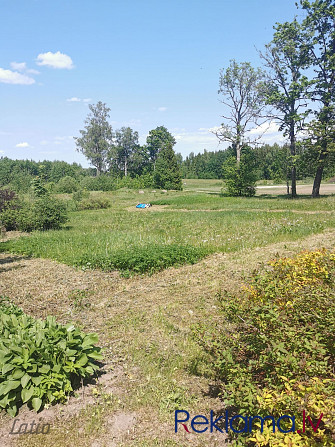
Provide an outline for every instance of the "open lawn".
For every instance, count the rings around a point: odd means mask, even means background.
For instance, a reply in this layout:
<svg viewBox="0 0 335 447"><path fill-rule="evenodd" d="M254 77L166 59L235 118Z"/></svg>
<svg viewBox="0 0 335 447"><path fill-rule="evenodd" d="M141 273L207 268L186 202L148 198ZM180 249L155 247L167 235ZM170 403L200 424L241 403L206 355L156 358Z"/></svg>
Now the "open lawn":
<svg viewBox="0 0 335 447"><path fill-rule="evenodd" d="M239 290L254 269L276 256L288 256L305 249L324 247L333 249L335 241L335 196L323 197L319 200L300 198L294 201L281 197L271 196L242 199L224 198L216 193L214 182L210 180L209 193L199 193L197 187L189 191L162 193L127 191L103 193L113 201L113 207L107 210L72 212L68 228L58 231L36 232L27 237L0 242L0 294L7 296L28 313L41 318L51 313L62 323L73 322L87 332L97 331L104 353L104 374L93 383L85 386L65 405L58 405L42 411L38 416L23 408L18 417L23 422L30 422L34 419L50 423L51 429L49 435L8 435L13 422L7 414L0 414L1 447L71 447L77 445L85 447L227 446L225 435L216 433L190 434L180 430L174 434L174 409L179 408L187 410L193 415L222 410L224 404L217 398L215 381L208 367L208 359L191 334L193 325L217 318L218 293L224 290L233 293ZM153 275L135 275L125 279L113 269L113 259L125 262L119 267L125 273L140 260ZM134 209L137 202L150 202L154 205L147 210ZM152 271L175 263L172 267L159 272ZM206 188L207 182L197 180L197 184ZM95 270L94 265L108 271Z"/></svg>

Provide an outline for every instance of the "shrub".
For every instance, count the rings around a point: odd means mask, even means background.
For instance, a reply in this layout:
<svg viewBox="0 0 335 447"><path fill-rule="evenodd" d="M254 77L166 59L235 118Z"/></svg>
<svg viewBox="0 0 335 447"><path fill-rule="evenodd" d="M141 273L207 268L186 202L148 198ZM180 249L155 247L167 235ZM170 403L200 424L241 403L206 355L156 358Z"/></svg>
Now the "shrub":
<svg viewBox="0 0 335 447"><path fill-rule="evenodd" d="M107 175L99 175L101 176L93 177L83 177L80 183L80 187L89 191L111 191L116 189L116 185L115 180L111 177Z"/></svg>
<svg viewBox="0 0 335 447"><path fill-rule="evenodd" d="M85 268L99 268L106 271L116 270L120 270L122 274L127 276L131 273L152 273L174 265L179 265L187 263L193 264L209 253L205 249L189 246L169 245L165 246L151 245L144 247L132 247L104 257L94 257L94 255L90 255L77 261L76 265Z"/></svg>
<svg viewBox="0 0 335 447"><path fill-rule="evenodd" d="M178 190L182 190L182 181L180 169L177 160L175 153L171 144L168 144L160 150L155 166L155 170L153 174L153 179L154 187L169 190L173 189Z"/></svg>
<svg viewBox="0 0 335 447"><path fill-rule="evenodd" d="M84 199L88 199L90 196L90 192L86 190L81 189L73 193L72 196L72 200L76 202L79 202Z"/></svg>
<svg viewBox="0 0 335 447"><path fill-rule="evenodd" d="M324 250L312 252L305 252L292 259L286 258L276 260L270 264L270 270L254 275L252 282L241 296L221 295L220 322L213 328L199 327L195 335L212 358L212 368L222 385L222 396L226 404L247 414L272 415L278 418L289 411L292 415L301 414L303 409L313 419L319 420L320 413L325 414L317 433L307 431L304 435L294 434L295 439L292 446L305 445L301 436L308 437L308 446L332 445L331 433L335 428L335 415L334 404L335 378L333 367L335 356L335 255ZM269 434L271 437L271 446L283 446L283 434L278 432L274 437L267 428L263 434L257 433L256 437L250 436L246 445L268 446Z"/></svg>
<svg viewBox="0 0 335 447"><path fill-rule="evenodd" d="M8 189L2 189L4 190L0 190L0 213L5 210L8 209L16 209L18 206L18 198L15 192L15 191Z"/></svg>
<svg viewBox="0 0 335 447"><path fill-rule="evenodd" d="M257 178L253 166L253 162L251 154L248 152L243 153L239 165L236 161L236 158L232 156L227 158L223 165L223 176L225 180L224 185L225 183L224 191L230 196L243 196L250 197L255 195L256 191L255 185Z"/></svg>
<svg viewBox="0 0 335 447"><path fill-rule="evenodd" d="M20 202L20 207L16 209L7 209L0 214L0 220L3 226L8 230L18 230L28 232L35 230L40 230L59 229L68 219L65 203L47 196L44 196L31 203L24 202Z"/></svg>
<svg viewBox="0 0 335 447"><path fill-rule="evenodd" d="M27 315L19 308L2 298L0 304L0 408L5 409L11 416L15 416L19 407L25 403L36 411L40 409L46 404L62 401L72 392L79 383L81 378L90 377L98 368L96 361L102 359L101 349L95 346L98 341L97 334L86 334L75 328L72 324L62 325L58 324L53 317L49 316L44 320L36 319Z"/></svg>
<svg viewBox="0 0 335 447"><path fill-rule="evenodd" d="M77 180L74 178L70 176L66 176L62 178L61 178L56 185L56 191L59 193L72 193L78 190L79 186Z"/></svg>
<svg viewBox="0 0 335 447"><path fill-rule="evenodd" d="M117 188L122 188L124 187L132 189L140 189L149 188L153 187L153 179L152 175L148 173L149 174L144 174L140 176L137 176L133 178L128 176L126 177L122 177L121 179L117 179Z"/></svg>
<svg viewBox="0 0 335 447"><path fill-rule="evenodd" d="M1 226L2 226L8 231L16 230L18 227L17 221L18 219L19 212L17 209L13 209L7 208L9 209L6 209L0 213L0 220Z"/></svg>
<svg viewBox="0 0 335 447"><path fill-rule="evenodd" d="M34 229L40 230L59 229L68 219L66 207L62 201L48 197L44 197L46 198L41 198L35 201L32 208L33 217L34 225Z"/></svg>
<svg viewBox="0 0 335 447"><path fill-rule="evenodd" d="M108 208L112 205L111 204L109 200L105 198L92 198L94 197L90 198L84 199L78 202L77 201L76 209L79 210L89 210L104 209Z"/></svg>
<svg viewBox="0 0 335 447"><path fill-rule="evenodd" d="M37 176L38 177L33 178L31 182L31 187L35 196L38 197L42 197L46 195L47 195L47 188L46 188L44 180Z"/></svg>

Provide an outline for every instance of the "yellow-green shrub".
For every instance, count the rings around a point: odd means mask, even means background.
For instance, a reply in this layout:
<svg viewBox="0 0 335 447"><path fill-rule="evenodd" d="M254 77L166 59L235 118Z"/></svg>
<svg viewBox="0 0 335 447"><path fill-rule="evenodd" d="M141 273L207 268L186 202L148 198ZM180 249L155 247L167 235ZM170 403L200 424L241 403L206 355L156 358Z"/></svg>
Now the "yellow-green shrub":
<svg viewBox="0 0 335 447"><path fill-rule="evenodd" d="M268 269L254 275L250 284L237 296L220 295L221 308L220 312L221 318L214 331L205 327L199 328L196 334L199 341L212 357L212 368L221 383L221 394L226 404L238 410L239 414L243 414L279 417L284 414L301 415L303 410L314 420L318 420L322 412L324 415L317 432L310 430L304 434L288 433L256 432L236 445L278 446L285 445L298 446L335 445L332 435L334 431L335 377L333 368L335 357L335 255L325 250L319 250L312 252L304 252L293 258L282 258L271 262ZM290 440L288 445L284 438L289 436Z"/></svg>

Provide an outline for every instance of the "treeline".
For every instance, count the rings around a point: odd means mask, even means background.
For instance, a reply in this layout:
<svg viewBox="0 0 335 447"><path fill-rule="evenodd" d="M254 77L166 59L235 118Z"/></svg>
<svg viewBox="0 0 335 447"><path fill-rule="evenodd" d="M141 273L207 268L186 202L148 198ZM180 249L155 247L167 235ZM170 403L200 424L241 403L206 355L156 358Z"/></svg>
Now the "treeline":
<svg viewBox="0 0 335 447"><path fill-rule="evenodd" d="M8 187L18 192L28 192L38 179L48 186L52 192L71 193L82 189L91 190L112 190L123 187L136 188L153 187L153 164L145 162L144 166L130 162L128 169L128 174L126 178L122 169L112 169L98 176L95 168L84 168L78 163L70 164L64 161L50 161L46 160L39 162L31 160L12 160L6 157L0 157L0 188ZM276 182L286 182L290 175L290 153L288 145L281 146L277 144L270 145L266 144L249 151L249 158L257 180L268 180ZM176 159L183 178L196 179L224 179L223 163L231 156L236 156L236 152L231 148L212 152L206 151L195 155L192 151L184 160L181 154L176 154ZM298 148L296 157L297 175L298 181L313 177L317 163L316 152L301 144ZM324 171L324 179L335 177L335 153L332 153L328 164Z"/></svg>
<svg viewBox="0 0 335 447"><path fill-rule="evenodd" d="M95 174L95 169L91 168L85 169L79 164L75 163L70 164L64 161L50 161L46 160L39 162L31 160L13 160L6 157L0 157L0 187L9 187L18 192L27 192L32 184L33 180L38 177L47 183L57 184L62 178L69 177L75 179L79 182L85 177L89 177Z"/></svg>
<svg viewBox="0 0 335 447"><path fill-rule="evenodd" d="M285 182L290 179L291 168L292 162L289 145L280 145L276 143L272 145L266 144L249 150L249 159L257 180L271 180L275 182ZM180 154L177 154L180 161L180 165L183 178L216 179L224 179L223 163L231 156L236 157L236 150L230 148L213 152L205 151L196 155L192 151L183 161ZM300 180L313 177L318 163L318 155L314 149L301 143L297 145L297 151L294 162L296 167L297 179ZM329 156L329 160L323 172L323 178L328 179L335 176L335 154L333 151Z"/></svg>

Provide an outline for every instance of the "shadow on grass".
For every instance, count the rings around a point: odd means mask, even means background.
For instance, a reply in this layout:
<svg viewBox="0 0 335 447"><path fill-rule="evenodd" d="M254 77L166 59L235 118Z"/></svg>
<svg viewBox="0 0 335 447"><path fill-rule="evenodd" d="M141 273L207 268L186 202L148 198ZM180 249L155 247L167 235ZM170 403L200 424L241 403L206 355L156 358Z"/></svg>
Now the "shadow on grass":
<svg viewBox="0 0 335 447"><path fill-rule="evenodd" d="M23 266L19 265L9 265L16 262L31 258L28 256L8 256L8 257L0 259L0 273L6 272L23 268Z"/></svg>

